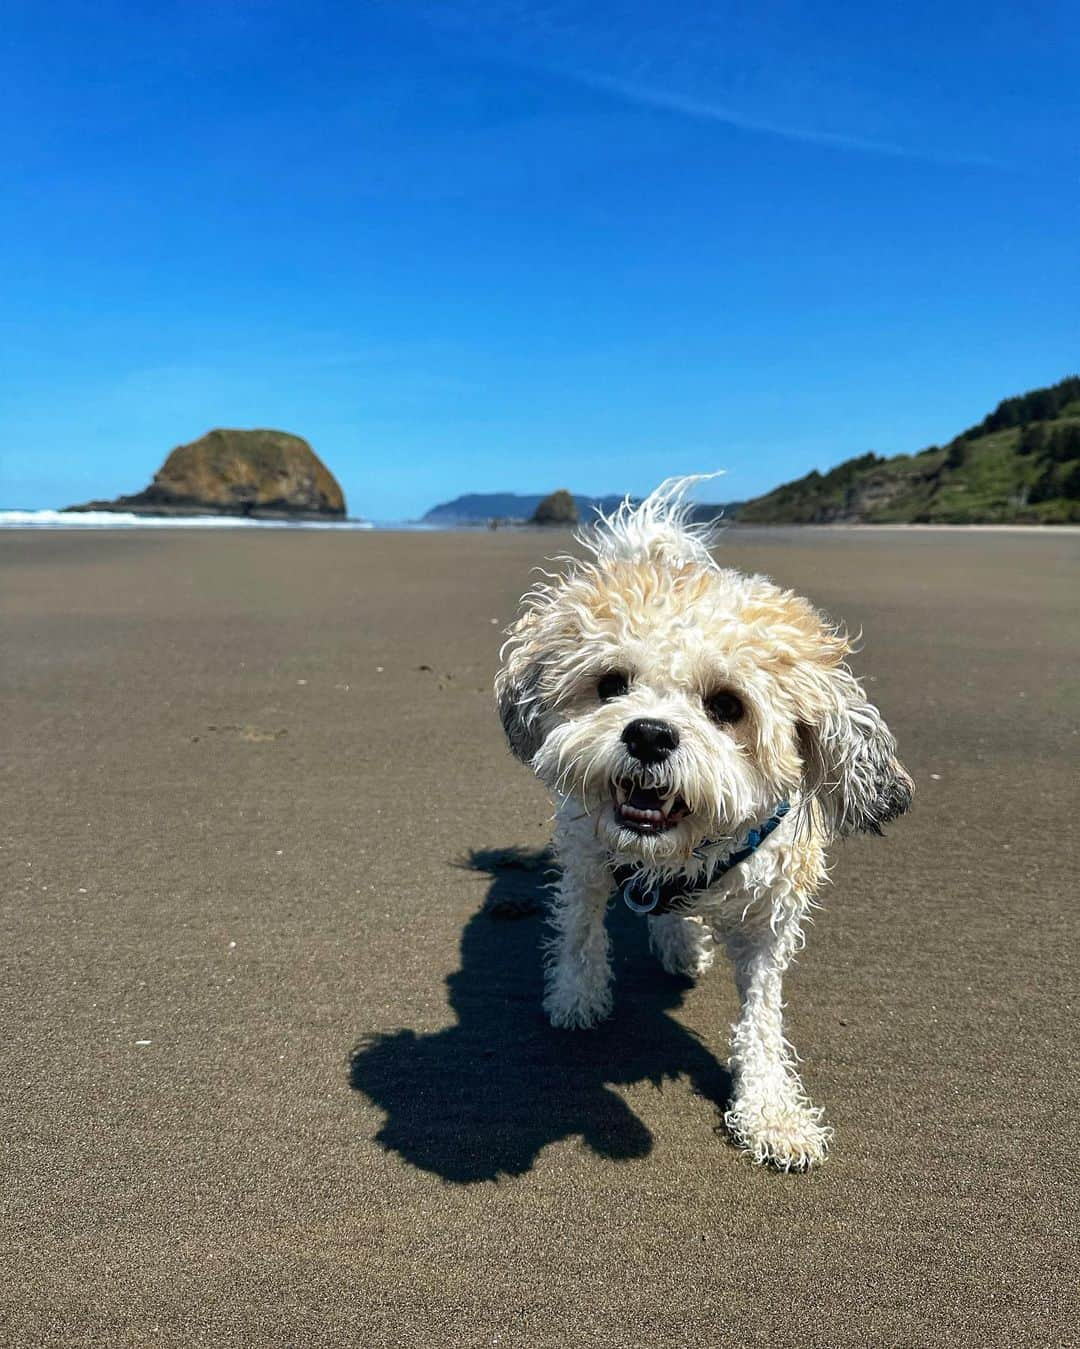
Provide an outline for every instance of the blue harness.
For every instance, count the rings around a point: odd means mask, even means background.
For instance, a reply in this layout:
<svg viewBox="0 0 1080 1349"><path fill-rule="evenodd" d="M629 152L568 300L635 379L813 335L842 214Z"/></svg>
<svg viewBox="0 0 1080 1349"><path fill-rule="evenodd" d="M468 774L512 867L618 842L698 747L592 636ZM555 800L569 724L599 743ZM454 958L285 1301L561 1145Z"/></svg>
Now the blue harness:
<svg viewBox="0 0 1080 1349"><path fill-rule="evenodd" d="M750 830L742 846L722 860L710 866L703 877L692 882L687 877L677 875L667 880L658 880L649 885L643 868L638 863L612 867L613 877L625 903L634 913L658 916L683 909L692 899L709 888L722 876L752 856L779 825L790 809L790 802L784 801L779 804L771 817L757 828ZM704 862L705 852L713 844L705 843L695 850L693 856Z"/></svg>

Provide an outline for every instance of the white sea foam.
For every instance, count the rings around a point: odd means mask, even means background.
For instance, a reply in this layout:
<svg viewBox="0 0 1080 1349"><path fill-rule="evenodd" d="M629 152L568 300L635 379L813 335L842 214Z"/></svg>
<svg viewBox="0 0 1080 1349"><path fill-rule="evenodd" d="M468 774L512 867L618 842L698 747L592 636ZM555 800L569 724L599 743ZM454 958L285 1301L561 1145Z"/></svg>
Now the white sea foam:
<svg viewBox="0 0 1080 1349"><path fill-rule="evenodd" d="M257 520L243 517L216 516L158 517L106 511L75 512L51 510L0 510L0 529L127 529L132 528L259 529L365 530L374 528L371 522L358 520L326 521Z"/></svg>

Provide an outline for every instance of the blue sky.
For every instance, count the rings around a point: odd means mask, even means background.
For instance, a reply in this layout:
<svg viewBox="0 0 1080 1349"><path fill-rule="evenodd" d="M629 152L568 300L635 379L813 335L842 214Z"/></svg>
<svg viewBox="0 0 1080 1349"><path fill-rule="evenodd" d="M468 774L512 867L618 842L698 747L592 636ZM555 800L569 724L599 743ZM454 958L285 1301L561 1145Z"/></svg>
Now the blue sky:
<svg viewBox="0 0 1080 1349"><path fill-rule="evenodd" d="M712 499L738 499L869 449L892 454L946 439L1010 395L1080 368L1080 12L1073 4L861 4L487 2L51 3L8 1L0 66L0 151L5 189L0 221L0 506L51 506L143 488L169 449L216 425L275 426L306 436L342 482L354 514L404 519L465 490L642 492L669 473L728 469Z"/></svg>

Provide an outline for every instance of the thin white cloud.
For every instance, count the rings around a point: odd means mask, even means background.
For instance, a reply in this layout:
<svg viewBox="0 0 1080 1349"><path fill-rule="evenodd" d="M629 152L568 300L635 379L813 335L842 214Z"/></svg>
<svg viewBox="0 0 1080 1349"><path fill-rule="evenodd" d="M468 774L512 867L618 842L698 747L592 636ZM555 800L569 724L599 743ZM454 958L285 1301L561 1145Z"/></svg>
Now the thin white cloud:
<svg viewBox="0 0 1080 1349"><path fill-rule="evenodd" d="M716 122L741 130L827 147L946 165L1002 168L1007 166L986 156L927 150L845 133L823 131L814 128L778 124L749 115L730 107L706 102L590 72L562 71L563 75L576 83L639 105L667 111L700 121Z"/></svg>

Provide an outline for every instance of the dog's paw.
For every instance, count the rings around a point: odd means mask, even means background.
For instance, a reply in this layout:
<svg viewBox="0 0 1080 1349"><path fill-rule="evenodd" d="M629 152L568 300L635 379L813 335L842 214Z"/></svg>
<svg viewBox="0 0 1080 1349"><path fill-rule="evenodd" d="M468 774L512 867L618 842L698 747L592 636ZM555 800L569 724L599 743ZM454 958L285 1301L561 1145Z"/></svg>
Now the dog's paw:
<svg viewBox="0 0 1080 1349"><path fill-rule="evenodd" d="M832 1138L832 1129L821 1123L821 1109L799 1102L772 1104L764 1108L749 1102L737 1102L725 1114L725 1123L731 1136L739 1148L746 1152L757 1165L769 1165L784 1171L803 1171L824 1161Z"/></svg>
<svg viewBox="0 0 1080 1349"><path fill-rule="evenodd" d="M600 998L587 998L579 993L571 994L556 989L548 992L543 1001L543 1008L552 1026L559 1029L589 1029L608 1017L613 1009L611 996Z"/></svg>

